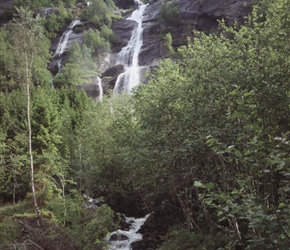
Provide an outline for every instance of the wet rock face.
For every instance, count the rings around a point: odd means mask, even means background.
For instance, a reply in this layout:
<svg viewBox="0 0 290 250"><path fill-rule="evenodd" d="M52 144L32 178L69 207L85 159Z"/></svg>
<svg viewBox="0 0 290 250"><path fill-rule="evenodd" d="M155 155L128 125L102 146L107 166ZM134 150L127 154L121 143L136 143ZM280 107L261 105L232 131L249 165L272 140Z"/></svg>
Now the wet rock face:
<svg viewBox="0 0 290 250"><path fill-rule="evenodd" d="M134 7L135 1L133 0L114 0L115 3L117 7L124 9L128 9L132 7L133 5Z"/></svg>
<svg viewBox="0 0 290 250"><path fill-rule="evenodd" d="M161 26L158 21L159 16L161 11L162 1L156 1L151 1L145 10L143 17L142 25L143 29L143 44L139 56L139 62L140 66L149 65L156 59L162 58L161 51L162 42L161 31Z"/></svg>
<svg viewBox="0 0 290 250"><path fill-rule="evenodd" d="M101 78L110 77L115 77L124 72L124 66L122 65L115 65L104 72L102 73Z"/></svg>
<svg viewBox="0 0 290 250"><path fill-rule="evenodd" d="M233 24L236 19L240 23L247 14L248 14L251 9L251 0L202 0L200 5L204 12L206 14L210 17L215 17L213 18L219 19L224 18L229 25Z"/></svg>
<svg viewBox="0 0 290 250"><path fill-rule="evenodd" d="M70 47L74 42L78 42L80 44L82 42L82 38L83 34L82 32L74 32L79 28L85 29L83 28L81 28L85 25L82 23L75 25L73 29L72 30L73 32L69 35L67 43L67 45L63 54L64 57L66 53ZM56 50L60 41L61 37L62 36L58 36L52 41L51 50L54 53ZM65 29L68 30L68 28Z"/></svg>
<svg viewBox="0 0 290 250"><path fill-rule="evenodd" d="M111 235L109 239L109 241L115 241L119 240L124 241L122 240L127 240L130 239L126 236L121 234L122 235L119 235L115 233Z"/></svg>
<svg viewBox="0 0 290 250"><path fill-rule="evenodd" d="M109 89L114 89L115 84L117 79L120 74L124 72L124 66L122 65L116 65L108 69L101 75L102 83L104 90L104 92L108 92Z"/></svg>
<svg viewBox="0 0 290 250"><path fill-rule="evenodd" d="M169 31L173 39L172 46L176 47L187 44L187 37L191 37L194 36L194 30L202 31L206 33L216 29L218 25L218 20L224 19L228 25L233 25L236 19L239 24L243 21L243 18L251 11L251 0L177 0L176 5L180 14L180 19L172 22L160 21L159 17L162 9L163 0L151 0L144 13L143 22L143 45L139 57L139 61L140 65L150 65L155 60L163 58L166 56L164 52L163 38Z"/></svg>
<svg viewBox="0 0 290 250"><path fill-rule="evenodd" d="M99 96L100 92L99 86L96 84L81 84L83 85L78 85L77 88L79 90L84 90L88 96L94 99L95 99Z"/></svg>
<svg viewBox="0 0 290 250"><path fill-rule="evenodd" d="M142 66L148 65L152 64L154 60L162 57L161 49L162 45L162 38L160 34L160 25L156 22L158 21L151 21L143 23L143 45L139 54L139 65Z"/></svg>
<svg viewBox="0 0 290 250"><path fill-rule="evenodd" d="M5 23L12 19L14 10L13 7L13 0L0 0L0 27Z"/></svg>
<svg viewBox="0 0 290 250"><path fill-rule="evenodd" d="M5 10L10 9L13 7L13 0L0 0L0 13L4 12Z"/></svg>
<svg viewBox="0 0 290 250"><path fill-rule="evenodd" d="M116 38L116 41L114 45L113 50L115 52L119 52L122 48L126 46L130 39L133 31L137 26L137 24L135 21L124 19L121 20L115 23L113 23L112 28L114 34Z"/></svg>

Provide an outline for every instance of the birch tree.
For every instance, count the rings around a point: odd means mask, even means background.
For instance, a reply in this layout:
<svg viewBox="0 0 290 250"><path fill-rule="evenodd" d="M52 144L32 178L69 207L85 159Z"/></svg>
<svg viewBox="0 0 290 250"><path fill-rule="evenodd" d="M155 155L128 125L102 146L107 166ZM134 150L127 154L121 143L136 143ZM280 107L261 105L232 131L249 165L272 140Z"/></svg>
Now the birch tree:
<svg viewBox="0 0 290 250"><path fill-rule="evenodd" d="M17 14L13 20L13 22L9 24L8 28L11 33L11 45L13 49L12 51L14 58L14 66L13 71L15 79L26 94L26 109L27 131L28 152L30 164L30 173L31 189L33 198L34 208L37 216L40 216L39 208L37 203L35 187L35 180L32 141L31 118L31 89L33 81L33 73L34 69L33 65L35 62L38 55L41 50L42 42L46 40L43 35L41 27L39 24L39 18L32 18L32 12L25 8L21 7L16 9L17 10Z"/></svg>

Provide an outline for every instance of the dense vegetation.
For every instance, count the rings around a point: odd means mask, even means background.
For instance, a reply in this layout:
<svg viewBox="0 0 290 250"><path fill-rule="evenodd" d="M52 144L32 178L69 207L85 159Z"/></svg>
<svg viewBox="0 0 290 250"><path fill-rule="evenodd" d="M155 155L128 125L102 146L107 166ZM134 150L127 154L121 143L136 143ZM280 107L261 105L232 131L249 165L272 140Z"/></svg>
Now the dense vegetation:
<svg viewBox="0 0 290 250"><path fill-rule="evenodd" d="M289 164L290 84L289 80L290 54L289 46L290 32L290 4L288 0L264 0L259 2L242 27L226 27L222 22L219 35L195 33L195 38L188 41L188 45L172 52L177 60L165 60L152 75L148 84L138 87L132 95L118 98L104 98L103 102L94 103L83 94L67 87L52 90L49 86L50 75L45 67L49 58L49 44L41 23L31 17L28 10L19 9L20 18L1 29L0 66L1 91L0 96L0 197L2 204L0 222L0 242L11 246L30 241L39 244L55 244L56 249L91 249L95 246L104 249L102 240L108 231L113 230L118 219L111 209L129 214L143 214L153 212L148 234L151 248L163 250L208 249L290 249ZM29 77L31 101L30 106L36 197L42 219L36 217L32 200L28 140L27 97L25 76ZM84 207L83 193L93 197L103 197L104 204L96 210L89 210ZM37 39L27 40L27 46L20 50L18 27L27 23L27 30ZM31 229L33 226L52 229L42 234ZM110 20L103 14L99 19L108 27ZM22 59L25 54L32 64L25 64ZM60 247L60 241L54 242L55 237L65 239ZM71 51L74 59L79 58L73 51L81 51L77 48ZM41 46L36 45L36 41L41 41ZM32 224L38 220L40 225Z"/></svg>

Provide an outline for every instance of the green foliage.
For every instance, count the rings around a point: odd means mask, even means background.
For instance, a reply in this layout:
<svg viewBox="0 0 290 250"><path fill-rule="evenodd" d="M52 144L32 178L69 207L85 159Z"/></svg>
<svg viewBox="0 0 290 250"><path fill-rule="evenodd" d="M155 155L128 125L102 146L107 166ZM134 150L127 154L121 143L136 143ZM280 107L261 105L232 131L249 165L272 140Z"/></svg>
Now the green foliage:
<svg viewBox="0 0 290 250"><path fill-rule="evenodd" d="M161 11L159 16L158 19L159 23L168 22L178 22L180 19L180 15L179 10L175 1L167 1L169 2L162 3Z"/></svg>
<svg viewBox="0 0 290 250"><path fill-rule="evenodd" d="M5 61L5 71L9 73L8 78L9 81L19 87L23 86L24 79L26 79L27 67L24 65L29 65L28 75L29 77L35 85L43 84L48 82L50 78L50 74L47 68L47 63L50 56L49 50L50 44L46 37L44 35L44 31L41 22L41 18L32 18L32 12L27 9L20 7L14 20L8 23L8 24L4 29L7 33L6 39L9 44L8 51L12 57L12 61L10 61L8 57L8 62Z"/></svg>
<svg viewBox="0 0 290 250"><path fill-rule="evenodd" d="M109 42L113 40L113 32L107 25L103 25L105 26L102 26L100 33L101 37L107 41L109 41Z"/></svg>
<svg viewBox="0 0 290 250"><path fill-rule="evenodd" d="M103 240L106 235L116 229L116 225L114 222L114 213L112 209L106 205L102 205L92 212L91 217L88 217L89 221L82 221L86 225L82 225L79 229L81 231L77 231L77 235L79 239L82 243L83 249L86 250L92 249L92 246L98 247L103 249L107 245Z"/></svg>
<svg viewBox="0 0 290 250"><path fill-rule="evenodd" d="M83 42L90 50L91 48L92 53L96 54L104 52L108 52L110 48L110 39L111 39L113 35L112 30L107 27L108 26L103 26L101 32L100 32L97 30L90 29L84 32L83 38Z"/></svg>
<svg viewBox="0 0 290 250"><path fill-rule="evenodd" d="M60 131L61 123L60 114L56 105L58 100L54 97L54 92L50 89L39 89L33 94L32 119L32 140L34 148L34 166L37 173L36 179L37 181L37 187L39 191L39 197L44 202L52 198L54 193L57 191L56 184L54 180L62 177L64 165L60 158L58 148L62 142L61 140Z"/></svg>
<svg viewBox="0 0 290 250"><path fill-rule="evenodd" d="M113 11L115 7L115 5L113 1L112 0L108 1L100 0L92 0L90 6L83 11L81 15L81 18L89 21L96 25L99 29L100 28L104 25L108 25L106 26L111 27L112 21L112 17L114 16Z"/></svg>
<svg viewBox="0 0 290 250"><path fill-rule="evenodd" d="M11 53L9 53L9 34L7 30L2 28L1 30L0 28L0 45L1 43L0 50L0 90L8 90L12 87L13 89L13 79L11 79L11 74L10 76L11 71L11 67L13 63L13 57Z"/></svg>
<svg viewBox="0 0 290 250"><path fill-rule="evenodd" d="M91 58L91 50L84 43L81 47L76 41L71 47L69 51L69 59L65 65L57 75L54 81L55 86L74 85L81 84L91 82L91 78L96 75L96 65L95 61Z"/></svg>
<svg viewBox="0 0 290 250"><path fill-rule="evenodd" d="M0 200L7 199L14 201L24 197L29 187L29 175L25 167L28 162L27 151L27 138L25 130L26 129L25 114L26 114L25 107L25 96L22 91L17 90L8 95L4 93L0 92L0 117L1 115L0 124L1 129L0 138L1 143L0 152L0 176L1 180L0 191Z"/></svg>
<svg viewBox="0 0 290 250"><path fill-rule="evenodd" d="M102 206L95 210L85 210L80 192L95 197L103 196L105 201L117 210L129 212L150 211L158 212L159 218L166 226L175 225L164 237L161 249L288 249L290 225L289 192L289 122L289 70L290 54L289 50L290 24L288 16L290 5L288 0L262 1L260 5L239 29L226 27L222 22L220 35L195 33L195 38L179 50L180 61L165 60L152 75L148 84L140 86L130 97L125 95L118 98L104 98L103 103L91 103L84 94L73 89L46 90L43 86L33 90L33 139L38 178L43 181L36 186L43 198L43 207L51 217L71 232L87 250L93 246L104 248L100 240L109 232L114 229L113 212L108 206ZM13 48L9 43L10 35L15 35L12 41L17 45L16 30L12 24L1 30L0 69L2 86L9 86L10 94L0 92L0 161L0 191L2 200L19 200L27 194L29 187L25 170L27 163L25 136L25 117L24 96L11 85L21 83L20 59L11 53ZM107 8L109 2L93 1L99 9L87 9L89 18L96 20L98 30L89 30L83 37L87 46L72 45L68 62L56 80L62 85L89 82L96 69L91 57L91 51L98 53L105 49L104 40L112 37L107 13L96 13ZM164 20L175 12L173 2L164 3ZM31 76L35 83L47 81L33 69ZM172 39L169 33L164 39L170 52ZM42 68L39 61L35 61L35 68ZM174 22L169 17L166 22Z"/></svg>
<svg viewBox="0 0 290 250"><path fill-rule="evenodd" d="M58 9L58 13L57 14L53 13L44 18L44 26L47 32L47 37L52 38L54 38L57 34L58 33L64 29L66 25L68 20L72 18L71 14L67 9L59 7Z"/></svg>
<svg viewBox="0 0 290 250"><path fill-rule="evenodd" d="M9 218L5 217L4 219L0 220L0 240L2 244L6 244L15 241L15 240L19 234L19 229L13 220Z"/></svg>
<svg viewBox="0 0 290 250"><path fill-rule="evenodd" d="M256 22L257 16L253 12L253 17L241 29L227 28L221 24L224 31L219 35L205 35L197 33L195 40L179 50L182 57L180 62L165 61L153 75L148 85L141 86L137 89L132 98L134 109L125 106L111 113L112 123L104 124L110 133L110 137L105 137L103 143L107 143L112 151L102 150L102 156L97 155L86 164L96 167L90 169L90 176L94 176L102 182L114 183L95 188L108 190L109 194L121 194L125 197L130 194L127 203L140 199L149 210L160 210L162 216L181 220L188 230L224 234L229 242L219 246L229 248L260 249L287 248L289 226L287 200L288 151L284 146L288 143L289 119L289 73L283 65L289 65L289 52L286 48L289 24L282 18L289 8L289 3L283 0L274 3L267 14L268 20ZM98 161L106 158L107 165ZM111 161L112 153L116 162ZM103 130L94 134L102 134Z"/></svg>
<svg viewBox="0 0 290 250"><path fill-rule="evenodd" d="M156 249L161 250L176 250L193 249L197 250L212 249L220 249L219 247L224 245L226 240L223 234L214 234L204 235L203 233L191 232L183 228L175 228L170 230L168 234L163 238L164 243L159 247Z"/></svg>
<svg viewBox="0 0 290 250"><path fill-rule="evenodd" d="M174 50L172 46L172 37L170 33L167 33L165 37L165 45L168 51L168 53L171 57L174 53Z"/></svg>
<svg viewBox="0 0 290 250"><path fill-rule="evenodd" d="M38 1L28 0L15 0L14 4L18 7L23 6L25 6L31 9L35 9L43 7L47 7L63 5L68 7L69 6L73 6L76 2L76 0L42 0Z"/></svg>
<svg viewBox="0 0 290 250"><path fill-rule="evenodd" d="M83 198L75 189L70 189L72 190L66 190L66 193L64 194L59 193L58 195L54 195L53 199L50 199L47 203L45 207L47 210L52 212L56 222L63 226L73 230L75 226L79 226L80 221L85 217L87 212L84 207L85 202Z"/></svg>

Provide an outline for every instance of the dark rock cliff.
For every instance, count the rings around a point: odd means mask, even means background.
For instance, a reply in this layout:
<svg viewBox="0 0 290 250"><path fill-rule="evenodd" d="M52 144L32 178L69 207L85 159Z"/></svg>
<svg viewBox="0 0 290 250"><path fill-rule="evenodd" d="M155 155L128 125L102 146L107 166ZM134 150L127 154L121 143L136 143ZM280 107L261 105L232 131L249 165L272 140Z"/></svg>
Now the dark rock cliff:
<svg viewBox="0 0 290 250"><path fill-rule="evenodd" d="M218 25L218 20L224 19L228 25L232 25L236 21L240 24L251 9L251 0L176 0L176 7L179 13L179 19L172 21L165 21L160 19L160 14L165 3L163 0L156 0L149 4L144 13L143 25L144 29L143 34L143 44L139 59L140 65L149 65L160 59L164 58L167 55L164 52L163 38L166 33L170 32L173 39L172 44L173 47L177 47L186 44L188 38L194 36L194 31L198 30L208 33L215 30Z"/></svg>
<svg viewBox="0 0 290 250"><path fill-rule="evenodd" d="M116 39L118 42L114 44L114 46L111 51L118 52L122 49L122 47L126 46L129 41L133 31L136 28L137 24L135 21L124 19L121 20L112 24L112 29L116 38Z"/></svg>
<svg viewBox="0 0 290 250"><path fill-rule="evenodd" d="M117 7L118 5L118 7L123 9L127 9L131 8L134 4L134 0L114 0L114 1Z"/></svg>
<svg viewBox="0 0 290 250"><path fill-rule="evenodd" d="M0 0L0 27L5 23L11 19L12 19L13 15L13 0Z"/></svg>

